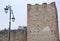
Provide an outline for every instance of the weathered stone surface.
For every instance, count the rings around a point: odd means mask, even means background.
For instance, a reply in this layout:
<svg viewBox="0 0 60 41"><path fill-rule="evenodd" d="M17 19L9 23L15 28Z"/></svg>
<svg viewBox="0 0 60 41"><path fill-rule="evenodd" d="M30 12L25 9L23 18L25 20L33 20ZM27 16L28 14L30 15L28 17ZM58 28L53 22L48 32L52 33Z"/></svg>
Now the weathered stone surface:
<svg viewBox="0 0 60 41"><path fill-rule="evenodd" d="M18 30L11 30L10 33L10 41L28 41L26 40L27 32L25 30L21 29L16 29ZM9 41L9 37L8 30L1 30L0 33L0 41Z"/></svg>
<svg viewBox="0 0 60 41"><path fill-rule="evenodd" d="M32 4L28 5L27 6L27 41L58 41L59 40L58 37L58 24L57 19L58 21L57 17L57 13L56 9L55 2L54 2L50 4L43 3L42 5L36 4L38 5L30 5Z"/></svg>

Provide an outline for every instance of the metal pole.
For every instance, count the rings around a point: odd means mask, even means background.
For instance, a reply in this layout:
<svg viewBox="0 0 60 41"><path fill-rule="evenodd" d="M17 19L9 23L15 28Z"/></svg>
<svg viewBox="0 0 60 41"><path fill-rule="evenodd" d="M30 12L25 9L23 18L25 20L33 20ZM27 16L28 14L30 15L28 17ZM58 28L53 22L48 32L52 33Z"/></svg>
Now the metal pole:
<svg viewBox="0 0 60 41"><path fill-rule="evenodd" d="M11 22L11 8L10 6L10 10L9 21L9 41L10 41L10 34Z"/></svg>

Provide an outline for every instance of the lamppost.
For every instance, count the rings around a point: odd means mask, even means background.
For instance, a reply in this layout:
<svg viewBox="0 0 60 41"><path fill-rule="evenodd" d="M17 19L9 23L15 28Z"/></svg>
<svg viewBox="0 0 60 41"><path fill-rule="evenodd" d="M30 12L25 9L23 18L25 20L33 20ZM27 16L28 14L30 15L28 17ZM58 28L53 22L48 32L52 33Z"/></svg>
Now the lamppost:
<svg viewBox="0 0 60 41"><path fill-rule="evenodd" d="M10 5L6 6L6 8L4 8L6 14L7 13L9 9L10 14L9 15L9 41L10 41L10 35L11 23L11 19L12 19L13 23L15 19L13 12L13 10L12 10ZM11 18L11 14L13 17Z"/></svg>

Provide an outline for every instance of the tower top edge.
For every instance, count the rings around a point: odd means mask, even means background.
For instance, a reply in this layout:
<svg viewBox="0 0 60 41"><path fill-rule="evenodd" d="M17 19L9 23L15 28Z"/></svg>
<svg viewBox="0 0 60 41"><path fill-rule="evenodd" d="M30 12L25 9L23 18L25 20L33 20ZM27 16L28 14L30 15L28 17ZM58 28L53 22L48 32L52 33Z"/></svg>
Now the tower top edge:
<svg viewBox="0 0 60 41"><path fill-rule="evenodd" d="M41 4L38 3L34 4L33 5L44 5L55 4L55 2L52 2L48 4L48 3L45 2ZM33 6L31 5L33 4L26 4L29 6Z"/></svg>

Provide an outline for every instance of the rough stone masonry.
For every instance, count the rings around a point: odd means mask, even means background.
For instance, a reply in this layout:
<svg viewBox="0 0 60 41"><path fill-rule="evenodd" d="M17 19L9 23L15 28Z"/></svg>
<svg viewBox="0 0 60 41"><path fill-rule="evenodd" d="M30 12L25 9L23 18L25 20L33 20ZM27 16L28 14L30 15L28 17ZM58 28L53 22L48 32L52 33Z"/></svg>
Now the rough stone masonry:
<svg viewBox="0 0 60 41"><path fill-rule="evenodd" d="M27 41L59 41L59 39L58 35L59 37L58 32L58 22L57 11L56 7L55 2L53 2L49 4L45 3L41 4L43 5L36 4L34 5L28 4L27 7Z"/></svg>

